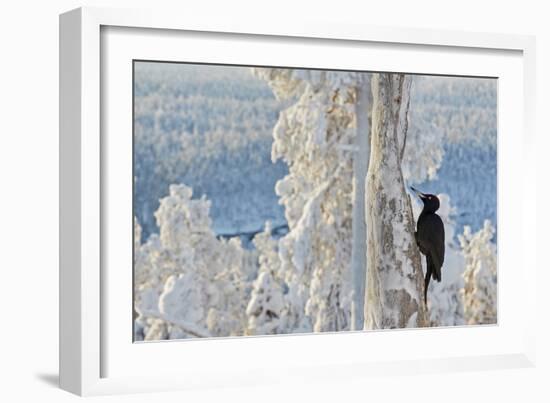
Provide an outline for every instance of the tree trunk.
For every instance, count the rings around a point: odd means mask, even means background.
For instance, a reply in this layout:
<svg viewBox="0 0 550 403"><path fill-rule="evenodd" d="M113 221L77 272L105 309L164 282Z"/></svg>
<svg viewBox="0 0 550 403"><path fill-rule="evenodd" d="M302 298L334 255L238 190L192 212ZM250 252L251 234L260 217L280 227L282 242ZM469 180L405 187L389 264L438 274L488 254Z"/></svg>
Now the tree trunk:
<svg viewBox="0 0 550 403"><path fill-rule="evenodd" d="M366 240L365 197L365 184L368 167L370 151L369 147L370 135L370 128L368 116L369 100L371 92L370 87L370 80L365 79L356 89L356 101L355 105L356 125L355 150L353 166L354 175L353 182L353 213L352 230L353 236L351 268L352 267L353 296L351 310L351 330L362 330L364 323L364 306L366 271L366 256L365 252Z"/></svg>
<svg viewBox="0 0 550 403"><path fill-rule="evenodd" d="M401 168L401 164L406 141L409 100L412 77L400 74L373 74L372 81L373 104L372 117L371 150L366 190L367 238L367 272L365 312L365 329L398 328L427 326L426 308L422 300L423 276L420 256L414 236L414 222L410 200L406 192Z"/></svg>

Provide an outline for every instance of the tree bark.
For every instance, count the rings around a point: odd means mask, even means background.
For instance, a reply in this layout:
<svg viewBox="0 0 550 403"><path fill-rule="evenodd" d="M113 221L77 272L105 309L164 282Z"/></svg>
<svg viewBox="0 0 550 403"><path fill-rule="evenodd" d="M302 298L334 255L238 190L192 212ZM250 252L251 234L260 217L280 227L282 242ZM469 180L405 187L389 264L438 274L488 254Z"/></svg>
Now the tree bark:
<svg viewBox="0 0 550 403"><path fill-rule="evenodd" d="M370 139L370 129L368 113L371 93L370 86L370 80L365 79L356 89L356 101L355 105L356 125L355 150L353 166L354 173L353 184L353 212L352 231L353 237L351 266L352 270L353 297L351 311L351 330L362 330L364 323L364 306L366 271L366 255L365 251L366 241L365 192L365 185L370 153L369 143Z"/></svg>
<svg viewBox="0 0 550 403"><path fill-rule="evenodd" d="M371 84L373 97L371 148L369 167L367 177L366 201L367 227L367 274L365 302L365 329L398 328L427 326L427 311L422 299L423 277L420 256L414 236L414 222L410 200L406 192L401 167L407 132L407 118L412 77L400 74L379 73L373 75Z"/></svg>

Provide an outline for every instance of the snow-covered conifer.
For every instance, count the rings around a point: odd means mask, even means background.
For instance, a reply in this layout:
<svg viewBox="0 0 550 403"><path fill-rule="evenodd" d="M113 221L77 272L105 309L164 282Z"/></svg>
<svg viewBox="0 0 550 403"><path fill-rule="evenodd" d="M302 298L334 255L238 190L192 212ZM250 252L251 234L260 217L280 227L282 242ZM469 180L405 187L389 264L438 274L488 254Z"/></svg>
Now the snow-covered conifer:
<svg viewBox="0 0 550 403"><path fill-rule="evenodd" d="M462 292L464 307L464 315L467 324L493 324L497 322L497 264L496 247L491 241L495 231L489 220L486 220L482 229L473 235L470 226L465 226L463 234L459 238L466 262L466 267L463 275L464 279L464 288Z"/></svg>
<svg viewBox="0 0 550 403"><path fill-rule="evenodd" d="M272 230L270 222L267 221L264 232L256 235L253 242L258 252L259 258L259 267L257 279L254 281L250 300L247 306L246 311L248 318L247 334L272 334L283 333L287 330L286 325L287 312L282 280L279 276L280 270L280 262L277 250L277 241L271 237Z"/></svg>

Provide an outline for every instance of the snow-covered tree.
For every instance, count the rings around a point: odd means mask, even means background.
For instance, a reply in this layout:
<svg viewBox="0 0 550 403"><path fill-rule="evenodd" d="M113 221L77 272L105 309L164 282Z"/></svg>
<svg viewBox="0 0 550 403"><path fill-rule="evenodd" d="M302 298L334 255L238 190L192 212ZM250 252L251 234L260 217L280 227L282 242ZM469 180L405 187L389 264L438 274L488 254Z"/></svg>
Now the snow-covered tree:
<svg viewBox="0 0 550 403"><path fill-rule="evenodd" d="M249 302L245 313L249 316L247 334L257 334L262 335L284 333L284 321L281 317L284 307L284 296L280 285L274 277L273 273L269 271L261 271L254 283L250 301Z"/></svg>
<svg viewBox="0 0 550 403"><path fill-rule="evenodd" d="M497 264L496 247L491 241L495 231L489 220L486 220L482 229L473 235L470 226L465 226L463 235L459 235L460 242L466 261L466 267L463 275L464 279L464 288L462 292L464 307L464 315L467 324L493 324L497 322Z"/></svg>
<svg viewBox="0 0 550 403"><path fill-rule="evenodd" d="M203 337L210 336L204 325L204 321L205 315L201 290L198 286L201 284L200 274L189 270L181 274L171 275L165 282L163 291L159 298L158 305L159 317L170 324L180 328L183 332L193 336Z"/></svg>
<svg viewBox="0 0 550 403"><path fill-rule="evenodd" d="M378 73L372 76L373 105L372 116L371 150L367 180L367 198L366 202L367 226L367 276L365 310L365 329L394 328L424 326L428 324L425 306L422 302L423 275L419 252L414 237L414 221L410 200L406 192L401 166L405 149L408 124L408 116L411 76L400 74Z"/></svg>
<svg viewBox="0 0 550 403"><path fill-rule="evenodd" d="M251 284L249 280L251 273L256 271L256 263L248 256L255 253L243 249L239 238L232 238L228 241L224 240L217 240L218 244L214 246L220 251L218 255L210 249L201 253L215 255L206 259L204 268L208 267L215 269L215 275L208 281L212 284L207 288L212 298L211 306L208 312L207 323L208 329L213 335L226 336L243 335L247 325L248 318L246 314L246 309L250 295Z"/></svg>
<svg viewBox="0 0 550 403"><path fill-rule="evenodd" d="M272 230L271 223L267 221L264 232L255 236L253 242L258 252L259 260L258 278L254 281L250 300L247 306L246 312L248 319L247 334L272 334L283 333L287 330L286 323L288 309L284 293L284 281L279 277L280 271L280 261L277 249L277 242L272 236Z"/></svg>
<svg viewBox="0 0 550 403"><path fill-rule="evenodd" d="M290 107L282 111L274 131L274 143L272 149L272 160L283 159L289 167L289 174L277 183L276 190L284 207L290 231L279 243L279 254L281 262L281 271L288 286L289 312L288 327L294 331L334 331L351 329L351 269L354 151L357 153L355 108L358 82L363 82L364 74L305 70L271 69L257 69L256 74L266 79L279 98L294 101Z"/></svg>
<svg viewBox="0 0 550 403"><path fill-rule="evenodd" d="M335 279L328 275L331 271L319 268L313 273L307 272L307 266L299 257L303 255L314 260L317 253L310 247L318 241L311 238L321 230L314 227L321 219L314 215L315 209L319 210L325 195L323 188L327 183L326 172L339 173L339 187L344 195L351 193L352 244L344 249L352 256L343 256L351 268L342 270L340 281L351 283L349 329L363 329L365 282L367 263L365 253L367 221L365 217L365 182L370 153L370 130L369 113L372 102L369 73L326 72L279 69L257 69L256 73L267 80L279 98L297 100L292 106L282 112L274 132L275 141L272 150L272 159L283 158L290 168L290 174L277 184L277 192L281 199L291 231L280 243L282 268L292 279L288 278L291 297L296 295L291 306L296 309L295 316L300 317L302 305L314 330L335 330L325 326L322 317L328 311L321 309L316 312L316 307L323 307L323 297L330 294L329 284L334 284ZM417 182L434 177L443 157L442 143L436 129L419 120L408 135L401 139L399 165L404 171L402 177L411 182ZM317 193L310 191L315 188L312 172L320 185ZM351 176L351 188L341 179ZM399 123L408 125L407 112ZM341 217L349 217L349 210L340 212ZM335 129L330 127L330 122L338 122ZM333 133L342 133L336 142ZM315 319L310 317L316 313L320 316ZM312 153L316 148L323 152Z"/></svg>
<svg viewBox="0 0 550 403"><path fill-rule="evenodd" d="M247 319L245 313L249 292L248 279L252 270L247 254L252 253L243 249L237 237L228 241L218 239L212 230L209 214L210 202L204 198L192 200L192 189L184 185L172 185L168 196L162 199L155 215L160 232L158 237L155 233L141 246L136 254L135 272L136 286L136 310L140 317L136 320L142 326L145 339L150 339L166 337L171 338L239 335L243 333Z"/></svg>

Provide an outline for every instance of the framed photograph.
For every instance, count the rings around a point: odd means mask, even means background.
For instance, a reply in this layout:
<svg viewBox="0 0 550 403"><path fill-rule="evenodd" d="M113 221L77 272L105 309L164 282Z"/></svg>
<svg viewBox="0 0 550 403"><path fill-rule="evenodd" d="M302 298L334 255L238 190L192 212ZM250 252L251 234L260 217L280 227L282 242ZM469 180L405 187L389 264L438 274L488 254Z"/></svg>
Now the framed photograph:
<svg viewBox="0 0 550 403"><path fill-rule="evenodd" d="M83 395L182 389L292 381L293 377L332 380L349 375L392 374L531 366L534 361L534 278L537 269L526 234L534 228L535 216L526 206L534 164L528 157L533 148L534 39L526 36L386 28L310 22L282 27L267 20L221 22L154 11L83 8L60 15L60 379L62 388Z"/></svg>

